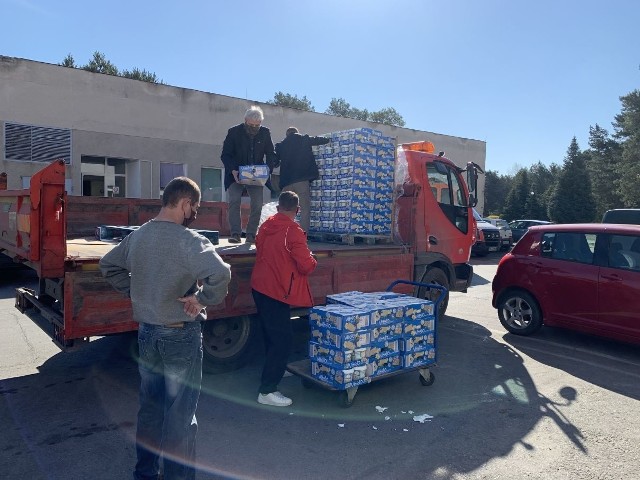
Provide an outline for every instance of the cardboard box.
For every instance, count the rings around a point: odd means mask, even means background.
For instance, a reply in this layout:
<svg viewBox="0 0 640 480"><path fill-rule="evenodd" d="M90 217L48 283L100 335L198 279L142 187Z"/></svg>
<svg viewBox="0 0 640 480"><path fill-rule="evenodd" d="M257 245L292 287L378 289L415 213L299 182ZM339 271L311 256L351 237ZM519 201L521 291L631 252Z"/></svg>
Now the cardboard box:
<svg viewBox="0 0 640 480"><path fill-rule="evenodd" d="M311 326L311 340L318 343L339 348L345 350L354 350L357 348L365 347L369 346L370 340L370 332L365 330L352 332L342 332L332 329L316 326Z"/></svg>
<svg viewBox="0 0 640 480"><path fill-rule="evenodd" d="M238 175L239 183L244 185L265 186L270 174L268 165L247 165L245 166L240 166Z"/></svg>
<svg viewBox="0 0 640 480"><path fill-rule="evenodd" d="M403 360L400 354L397 354L374 360L367 364L367 368L366 372L368 377L372 378L384 374L394 372L403 368Z"/></svg>
<svg viewBox="0 0 640 480"><path fill-rule="evenodd" d="M315 361L311 361L311 373L313 377L337 389L345 389L366 384L370 382L370 378L366 376L367 369L364 366L347 369L340 369Z"/></svg>
<svg viewBox="0 0 640 480"><path fill-rule="evenodd" d="M370 343L372 346L383 345L387 342L401 338L403 334L403 323L398 322L385 325L378 325L371 327L371 334Z"/></svg>
<svg viewBox="0 0 640 480"><path fill-rule="evenodd" d="M348 369L360 366L365 366L367 359L365 355L358 351L363 349L349 350L345 350L334 347L313 342L309 342L309 357L313 360L337 369Z"/></svg>
<svg viewBox="0 0 640 480"><path fill-rule="evenodd" d="M403 368L412 368L431 365L436 363L436 351L434 347L430 349L402 354L402 360Z"/></svg>
<svg viewBox="0 0 640 480"><path fill-rule="evenodd" d="M400 345L400 350L404 353L409 353L427 350L430 349L435 348L435 332L430 332L421 335L407 336L401 339L399 343Z"/></svg>
<svg viewBox="0 0 640 480"><path fill-rule="evenodd" d="M369 310L357 308L345 305L334 304L331 305L315 307L310 310L309 316L309 320L312 327L322 327L332 329L341 332L353 332L364 329L370 326L371 322L371 315Z"/></svg>

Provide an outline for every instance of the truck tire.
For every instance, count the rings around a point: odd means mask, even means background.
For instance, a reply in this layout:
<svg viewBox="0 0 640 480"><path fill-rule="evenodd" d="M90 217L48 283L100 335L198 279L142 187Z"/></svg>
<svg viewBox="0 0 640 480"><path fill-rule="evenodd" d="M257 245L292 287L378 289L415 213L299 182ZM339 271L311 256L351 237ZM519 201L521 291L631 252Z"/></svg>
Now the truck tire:
<svg viewBox="0 0 640 480"><path fill-rule="evenodd" d="M207 373L223 373L238 369L245 365L251 357L259 325L255 318L247 315L207 321L203 323L203 371Z"/></svg>
<svg viewBox="0 0 640 480"><path fill-rule="evenodd" d="M449 298L449 287L450 287L448 278L445 272L439 268L435 267L427 269L427 270L420 281L422 283L430 283L440 285L447 289L447 291L444 297L438 307L438 321L442 320L448 306ZM434 290L430 292L426 289L421 287L418 290L418 297L421 298L434 301L442 294L438 291Z"/></svg>

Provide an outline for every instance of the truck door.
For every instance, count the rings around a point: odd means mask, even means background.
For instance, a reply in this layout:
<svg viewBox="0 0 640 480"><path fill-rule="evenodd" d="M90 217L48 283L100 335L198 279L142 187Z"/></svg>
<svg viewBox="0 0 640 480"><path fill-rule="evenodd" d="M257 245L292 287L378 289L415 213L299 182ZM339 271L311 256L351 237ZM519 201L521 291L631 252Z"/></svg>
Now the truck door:
<svg viewBox="0 0 640 480"><path fill-rule="evenodd" d="M462 179L457 171L443 162L435 161L425 165L430 188L424 195L425 208L424 213L428 250L443 253L455 263L468 260L469 242L463 241L470 233L470 226L468 200Z"/></svg>

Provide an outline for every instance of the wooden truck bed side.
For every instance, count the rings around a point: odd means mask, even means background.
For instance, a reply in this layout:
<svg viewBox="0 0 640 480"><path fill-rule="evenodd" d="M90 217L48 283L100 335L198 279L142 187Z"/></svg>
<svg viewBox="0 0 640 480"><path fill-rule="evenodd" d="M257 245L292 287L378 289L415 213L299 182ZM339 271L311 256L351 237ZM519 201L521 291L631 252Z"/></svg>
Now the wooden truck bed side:
<svg viewBox="0 0 640 480"><path fill-rule="evenodd" d="M64 279L64 319L56 334L58 342L63 346L71 340L136 330L137 324L132 320L130 301L114 290L102 277L98 268L98 259L114 245L108 243L84 239L69 241L67 263ZM350 290L371 291L384 290L394 279L411 279L413 272L413 254L399 246L389 245L372 246L364 245L346 245L311 243L311 247L318 258L318 268L309 278L315 304L325 304L326 295ZM250 286L250 278L255 258L255 247L250 248L243 244L239 246L229 246L224 239L216 250L232 268L232 278L227 296L221 305L207 307L208 319L212 320L256 313Z"/></svg>

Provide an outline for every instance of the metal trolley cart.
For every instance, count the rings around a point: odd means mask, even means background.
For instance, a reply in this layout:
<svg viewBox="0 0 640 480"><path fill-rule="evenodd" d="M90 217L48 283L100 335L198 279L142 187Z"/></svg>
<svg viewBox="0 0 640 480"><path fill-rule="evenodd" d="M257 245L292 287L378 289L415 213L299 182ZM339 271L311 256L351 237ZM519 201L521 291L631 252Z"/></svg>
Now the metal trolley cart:
<svg viewBox="0 0 640 480"><path fill-rule="evenodd" d="M396 280L387 287L386 291L391 292L394 287L399 284L404 284L413 285L421 289L432 290L438 292L437 298L433 300L434 306L434 326L433 330L434 340L433 344L435 351L435 357L427 363L413 367L403 367L397 370L377 375L362 383L352 382L346 384L346 386L330 384L313 376L311 367L312 363L310 358L292 362L287 365L287 371L301 378L301 382L304 388L311 388L316 385L328 390L339 392L338 399L339 403L344 407L349 407L352 405L359 386L372 382L397 375L417 370L419 374L418 379L423 386L429 386L433 384L435 380L435 376L431 370L437 363L437 323L439 307L447 292L446 288L436 284L429 284L404 280Z"/></svg>

